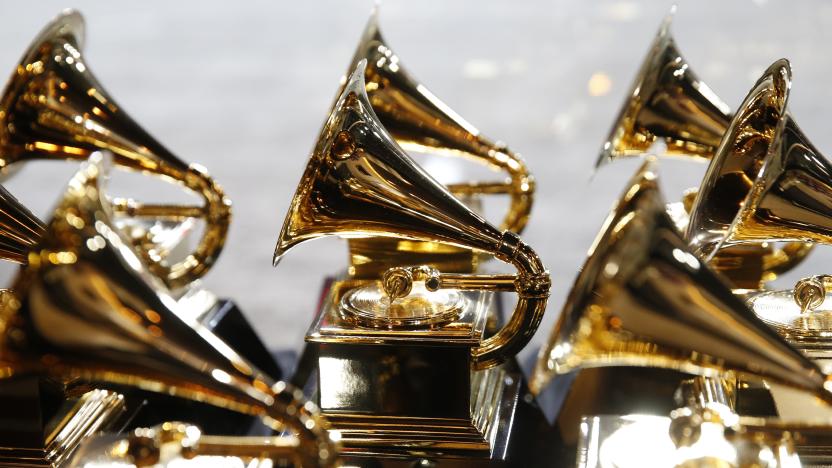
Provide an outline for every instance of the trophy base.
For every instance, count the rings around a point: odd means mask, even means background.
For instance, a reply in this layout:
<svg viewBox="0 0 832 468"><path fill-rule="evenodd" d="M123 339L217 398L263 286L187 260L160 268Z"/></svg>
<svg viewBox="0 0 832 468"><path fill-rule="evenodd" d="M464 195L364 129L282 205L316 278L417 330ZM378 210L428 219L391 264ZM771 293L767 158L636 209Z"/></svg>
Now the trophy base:
<svg viewBox="0 0 832 468"><path fill-rule="evenodd" d="M6 381L0 387L0 397L5 404L0 423L0 467L57 467L62 465L80 444L96 433L117 427L123 420L125 407L123 396L114 392L102 390L92 390L77 396L65 396L61 385L43 379L31 377Z"/></svg>
<svg viewBox="0 0 832 468"><path fill-rule="evenodd" d="M467 307L450 331L442 327L411 330L361 328L342 321L338 306L341 297L358 284L335 281L326 283L320 310L307 338L308 343L294 381L306 389L318 403L334 431L338 431L342 448L341 457L346 465L364 467L463 466L551 466L556 457L545 435L549 430L542 413L529 392L521 371L514 360L495 368L479 371L471 371L470 352L474 336L484 333L485 323L492 318L499 323L499 315L491 293L468 294Z"/></svg>

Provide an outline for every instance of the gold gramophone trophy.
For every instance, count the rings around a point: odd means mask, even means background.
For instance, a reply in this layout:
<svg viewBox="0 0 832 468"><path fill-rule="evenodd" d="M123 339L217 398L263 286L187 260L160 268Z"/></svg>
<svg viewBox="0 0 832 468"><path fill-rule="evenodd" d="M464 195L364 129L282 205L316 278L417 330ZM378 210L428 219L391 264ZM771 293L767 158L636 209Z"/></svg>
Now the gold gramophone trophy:
<svg viewBox="0 0 832 468"><path fill-rule="evenodd" d="M114 163L119 167L158 177L178 184L203 198L204 206L142 204L136 200L112 199L117 216L147 217L182 221L191 217L205 220L205 230L197 247L182 261L170 264L157 252L151 249L143 253L155 273L172 289L186 286L206 273L222 250L230 219L230 203L221 188L201 166L185 163L159 143L128 116L108 94L93 75L82 54L84 39L84 23L80 13L66 10L42 30L22 57L0 98L0 167L5 168L22 162L39 159L84 160L95 150L110 150L114 155Z"/></svg>
<svg viewBox="0 0 832 468"><path fill-rule="evenodd" d="M751 311L738 296L733 294L726 281L689 250L686 242L665 210L665 203L660 193L652 164L649 160L628 186L605 222L576 280L547 343L541 350L530 384L533 392L540 393L553 378L578 370L615 367L666 369L690 374L721 378L737 377L746 382L778 383L795 388L827 405L832 403L832 381L816 364L790 345ZM580 417L606 413L593 412L591 394L585 394L584 407L570 409ZM648 384L633 389L629 399L637 402L655 389ZM581 431L576 424L573 442L577 443Z"/></svg>
<svg viewBox="0 0 832 468"><path fill-rule="evenodd" d="M828 201L832 190L832 165L805 137L787 109L791 80L791 69L787 60L779 60L769 67L751 91L737 114L716 156L709 166L702 188L694 204L687 235L693 248L707 259L727 246L753 242L780 240L826 243L832 242L832 204ZM748 302L758 315L794 345L826 367L832 362L832 346L829 342L829 333L832 328L828 311L822 304L828 293L822 276L800 280L793 290L761 292L750 297Z"/></svg>
<svg viewBox="0 0 832 468"><path fill-rule="evenodd" d="M542 318L550 285L549 275L534 251L510 231L498 231L417 166L392 139L374 113L366 93L365 60L352 73L327 120L293 198L276 247L274 263L300 242L332 235L349 238L385 237L447 244L491 255L517 268L517 275L483 275L448 273L426 265L397 266L370 280L342 277L333 282L305 339L316 352L315 381L317 400L333 428L339 430L345 456L418 461L460 458L459 462L480 466L504 458L521 376L510 374L502 364L513 357L530 339ZM517 292L517 305L507 324L487 339L483 334L494 291Z"/></svg>
<svg viewBox="0 0 832 468"><path fill-rule="evenodd" d="M133 388L162 393L260 417L265 425L277 431L289 431L296 440L296 456L303 466L330 466L336 461L338 448L316 406L304 399L301 391L281 382L275 382L240 355L208 328L176 310L179 306L159 279L155 277L126 237L116 228L102 182L105 161L94 155L71 182L28 262L14 282L13 291L3 294L0 310L0 378L11 383L33 376L49 378L75 386L91 385L116 390ZM60 464L75 446L67 443L57 447L38 463ZM25 464L31 461L30 454L9 450L4 453L5 459ZM234 455L234 447L228 447L228 455Z"/></svg>
<svg viewBox="0 0 832 468"><path fill-rule="evenodd" d="M152 137L131 118L104 89L92 73L89 65L82 53L85 32L83 17L76 11L65 11L46 26L37 36L24 54L0 97L0 167L6 168L34 160L84 160L95 150L112 151L116 167L155 177L178 185L203 199L202 206L145 204L131 199L112 198L116 223L127 231L131 240L156 275L162 278L178 298L189 299L200 295L202 291L197 280L208 272L222 250L230 221L230 202L221 187L201 166L184 162ZM282 377L279 367L234 302L228 299L218 299L205 292L203 301L191 300L190 312L204 323L211 323L216 332L237 346L262 369L275 378ZM170 258L171 245L181 240L178 231L193 224L199 219L205 227L197 246L180 259ZM156 239L152 231L164 231Z"/></svg>
<svg viewBox="0 0 832 468"><path fill-rule="evenodd" d="M687 60L682 56L672 36L670 28L675 10L674 6L663 22L640 68L596 163L596 168L622 158L637 156L656 151L661 156L680 157L708 161L712 159L733 118L729 108L706 83L699 79ZM766 283L772 281L801 262L811 251L813 243L791 242L775 247L772 242L759 242L725 248L708 260L710 266L728 278L736 289L753 291L764 288ZM686 228L696 189L690 189L684 194L683 201L669 204L668 208L681 229ZM662 142L664 149L656 147Z"/></svg>
<svg viewBox="0 0 832 468"><path fill-rule="evenodd" d="M505 174L504 180L451 183L447 187L452 193L472 206L476 206L482 195L504 195L509 197L509 207L501 224L502 228L519 234L526 225L532 206L535 183L522 158L502 143L489 140L431 92L421 83L413 78L382 36L379 28L377 6L371 15L344 79L353 72L360 61L366 60L365 83L369 103L380 122L399 146L408 151L427 154L462 157L483 165L496 172ZM472 273L479 269L478 257L472 250L445 244L404 239L372 237L348 240L349 254L348 274L359 279L376 278L393 266L429 264L445 272Z"/></svg>
<svg viewBox="0 0 832 468"><path fill-rule="evenodd" d="M0 464L8 465L28 460L35 465L47 461L58 462L64 460L67 453L88 436L98 431L110 429L124 416L124 398L118 393L97 389L80 389L67 393L64 384L52 380L32 377L18 379L0 386L0 398L4 403L4 410L0 419ZM31 250L40 240L45 230L44 224L4 188L0 185L0 259L26 265ZM10 294L6 289L1 294Z"/></svg>

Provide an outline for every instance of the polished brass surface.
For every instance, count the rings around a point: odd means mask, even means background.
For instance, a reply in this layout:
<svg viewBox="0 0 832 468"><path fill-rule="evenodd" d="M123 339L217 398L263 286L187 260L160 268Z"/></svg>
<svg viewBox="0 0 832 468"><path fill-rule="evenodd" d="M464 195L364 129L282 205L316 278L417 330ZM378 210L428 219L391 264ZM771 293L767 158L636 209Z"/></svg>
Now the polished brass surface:
<svg viewBox="0 0 832 468"><path fill-rule="evenodd" d="M0 186L0 259L11 261L16 263L25 264L28 259L28 254L31 249L38 241L44 230L44 224L24 206L10 193L4 187Z"/></svg>
<svg viewBox="0 0 832 468"><path fill-rule="evenodd" d="M832 276L828 275L817 275L805 278L798 281L793 288L793 297L795 302L800 308L802 313L810 312L814 312L822 305L826 298L827 294L832 288Z"/></svg>
<svg viewBox="0 0 832 468"><path fill-rule="evenodd" d="M820 437L829 437L831 426L785 424L775 419L737 416L728 406L713 402L700 406L683 407L672 411L669 417L638 414L590 416L582 421L582 435L579 447L578 466L588 468L614 467L621 468L633 468L646 466L669 467L795 468L805 465L808 461L813 466L826 466L818 457L811 461L821 461L821 465L815 465L803 457L810 453L804 444Z"/></svg>
<svg viewBox="0 0 832 468"><path fill-rule="evenodd" d="M773 328L794 346L813 359L832 359L832 311L827 307L819 307L814 310L807 310L794 301L794 290L768 291L754 295L747 301L749 305L759 317Z"/></svg>
<svg viewBox="0 0 832 468"><path fill-rule="evenodd" d="M223 248L230 220L230 203L221 188L201 166L185 163L154 139L126 114L106 92L92 74L82 53L84 38L84 24L80 13L66 10L43 29L23 56L0 98L0 167L4 168L22 162L37 159L85 160L95 150L111 150L119 166L179 184L202 197L204 206L147 205L131 200L114 200L114 210L121 215L165 218L180 221L194 217L205 220L205 230L197 247L184 260L170 264L154 250L142 251L152 270L172 288L184 286L208 271Z"/></svg>
<svg viewBox="0 0 832 468"><path fill-rule="evenodd" d="M596 167L621 157L636 156L651 152L658 140L666 144L666 154L711 159L729 123L731 116L729 107L695 74L678 50L670 30L675 7L663 22L642 64L625 102L596 163Z"/></svg>
<svg viewBox="0 0 832 468"><path fill-rule="evenodd" d="M449 323L457 319L464 308L466 300L460 291L449 289L437 291L431 291L420 285L407 294L397 298L390 297L377 283L350 290L341 300L340 307L342 313L355 321L357 325L372 328L390 328L435 326Z"/></svg>
<svg viewBox="0 0 832 468"><path fill-rule="evenodd" d="M297 455L299 446L297 438L284 437L213 436L204 434L197 426L179 422L166 422L158 426L150 428L138 428L124 436L103 436L86 444L72 460L71 466L80 468L87 467L101 468L106 466L119 467L203 466L207 464L214 466L237 466L249 468L270 461L274 463L290 463L295 467L303 462Z"/></svg>
<svg viewBox="0 0 832 468"><path fill-rule="evenodd" d="M192 399L236 411L262 416L264 423L277 430L287 428L296 433L300 442L298 454L308 466L330 465L336 460L337 448L327 433L327 425L316 406L304 400L301 391L281 382L274 382L250 364L202 324L176 313L177 304L166 289L147 269L142 260L114 226L102 184L104 162L97 153L71 181L40 242L14 283L15 295L4 294L0 317L0 376L7 378L30 375L42 375L60 379L79 379L100 385L113 384L126 385Z"/></svg>
<svg viewBox="0 0 832 468"><path fill-rule="evenodd" d="M692 249L704 258L710 258L723 247L745 243L756 243L768 241L832 242L832 205L829 201L832 190L832 166L805 137L787 110L788 97L791 81L791 67L784 58L770 66L754 86L740 108L708 169L692 210L687 236Z"/></svg>
<svg viewBox="0 0 832 468"><path fill-rule="evenodd" d="M490 141L419 82L412 77L381 35L378 23L377 9L374 8L352 61L347 71L347 76L351 75L361 61L366 60L365 79L366 91L371 107L382 125L402 148L421 152L465 157L508 175L507 180L451 184L448 189L457 196L491 194L507 194L510 198L509 207L500 228L520 233L526 225L532 206L535 183L522 158L502 143Z"/></svg>
<svg viewBox="0 0 832 468"><path fill-rule="evenodd" d="M425 457L432 459L464 458L477 466L490 460L503 460L515 413L521 377L502 366L473 371L471 349L479 345L488 321L496 312L494 293L487 291L461 291L465 306L453 321L412 327L398 326L360 326L343 313L342 298L369 282L350 279L340 279L333 282L307 335L307 340L317 351L317 393L320 407L333 427L340 432L344 456L419 459Z"/></svg>
<svg viewBox="0 0 832 468"><path fill-rule="evenodd" d="M657 139L665 142L667 155L707 160L712 158L731 121L732 116L727 105L691 71L690 65L681 55L671 34L670 28L675 6L660 28L608 139L603 146L596 167L623 157L641 155L655 150ZM737 251L721 251L710 260L710 265L731 280L736 289L760 289L768 282L799 264L812 249L812 244L796 242L779 248L769 245L748 245ZM685 213L679 212L682 224L687 225L687 215L696 193L695 189L685 194Z"/></svg>
<svg viewBox="0 0 832 468"><path fill-rule="evenodd" d="M16 421L20 424L13 427L4 427L0 447L0 466L30 467L63 467L68 459L81 444L101 431L116 430L125 409L124 399L119 393L103 390L91 390L80 395L70 396L63 401L61 407L53 417L42 426L46 431L35 447L20 443L13 436L10 440L9 435L16 432L25 432L27 421ZM4 400L5 405L25 403L17 399ZM6 406L4 413L7 421L14 419L7 415L15 412ZM4 397L10 396L4 393Z"/></svg>
<svg viewBox="0 0 832 468"><path fill-rule="evenodd" d="M366 61L361 61L350 77L324 126L292 201L277 243L274 257L275 265L289 249L302 242L330 235L345 237L383 237L443 243L486 253L514 266L518 271L515 290L519 298L514 312L502 329L471 350L475 367L481 369L498 365L522 349L535 332L544 312L550 286L549 276L537 254L510 231L500 231L466 206L416 164L394 141L378 120L367 97L364 76Z"/></svg>
<svg viewBox="0 0 832 468"><path fill-rule="evenodd" d="M725 282L690 252L666 211L652 166L649 160L631 182L608 217L565 303L558 322L540 353L530 384L532 392L540 392L553 377L581 368L607 366L644 366L669 368L705 376L716 376L733 370L739 378L767 379L808 391L828 403L832 403L832 384L819 368L758 318L729 288Z"/></svg>

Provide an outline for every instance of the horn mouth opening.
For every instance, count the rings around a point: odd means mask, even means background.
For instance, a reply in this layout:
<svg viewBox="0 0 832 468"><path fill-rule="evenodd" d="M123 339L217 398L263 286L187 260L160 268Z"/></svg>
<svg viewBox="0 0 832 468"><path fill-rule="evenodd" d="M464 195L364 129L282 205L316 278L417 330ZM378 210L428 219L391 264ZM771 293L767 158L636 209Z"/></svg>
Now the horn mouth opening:
<svg viewBox="0 0 832 468"><path fill-rule="evenodd" d="M557 375L570 372L576 368L575 360L571 355L571 344L575 335L581 333L580 320L584 309L593 306L588 301L592 299L590 293L600 280L620 282L631 272L637 270L642 262L638 259L639 249L631 243L625 246L623 241L635 239L639 242L648 242L653 226L662 222L662 217L666 217L665 204L658 187L654 160L648 158L631 179L607 217L588 251L587 258L575 280L547 345L541 348L530 385L540 391ZM667 217L667 225L672 227L672 221Z"/></svg>
<svg viewBox="0 0 832 468"><path fill-rule="evenodd" d="M746 97L731 122L707 170L699 191L691 209L690 219L685 237L696 254L708 261L728 242L747 211L752 208L763 187L780 139L788 119L787 106L791 80L791 68L787 59L780 59L769 66Z"/></svg>
<svg viewBox="0 0 832 468"><path fill-rule="evenodd" d="M622 148L622 139L631 132L637 116L644 104L641 96L649 95L656 86L656 79L659 75L658 68L662 66L661 59L668 49L675 49L675 43L671 34L671 29L675 6L663 21L625 97L625 101L616 118L606 140L602 146L599 156L594 166L595 172L606 164L620 157L641 155L650 149L655 140L655 136L642 143L639 149Z"/></svg>
<svg viewBox="0 0 832 468"><path fill-rule="evenodd" d="M20 63L24 64L37 53L41 46L57 39L62 39L66 40L76 47L79 51L83 49L85 44L86 28L85 21L82 15L79 11L72 9L66 9L60 13L37 34L28 47Z"/></svg>

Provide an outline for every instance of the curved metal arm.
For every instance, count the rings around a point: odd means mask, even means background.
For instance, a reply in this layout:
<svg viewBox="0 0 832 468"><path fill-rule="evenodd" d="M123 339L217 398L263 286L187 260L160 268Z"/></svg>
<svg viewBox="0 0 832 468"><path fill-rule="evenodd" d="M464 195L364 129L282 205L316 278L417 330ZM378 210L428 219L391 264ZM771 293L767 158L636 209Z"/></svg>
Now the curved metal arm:
<svg viewBox="0 0 832 468"><path fill-rule="evenodd" d="M409 294L415 281L423 281L427 289L433 291L440 289L478 290L514 292L518 293L518 300L511 318L497 333L483 341L480 345L472 350L472 358L475 369L484 369L497 366L521 350L533 336L544 314L551 284L549 273L544 268L536 253L511 232L505 230L498 258L512 264L518 269L519 273L514 275L488 275L450 274L442 273L430 266L398 267L387 270L382 278L382 286L386 294L392 299L404 297Z"/></svg>
<svg viewBox="0 0 832 468"><path fill-rule="evenodd" d="M137 428L125 438L119 439L108 447L107 461L132 463L137 467L149 467L181 459L189 460L203 456L235 457L247 462L254 459L287 462L297 465L305 466L310 461L298 455L301 451L310 451L305 445L314 444L316 441L292 436L253 437L247 436L220 436L204 435L197 426L181 422L166 422L151 428ZM96 457L96 453L82 453L76 463L83 467L86 458Z"/></svg>
<svg viewBox="0 0 832 468"><path fill-rule="evenodd" d="M501 229L519 233L526 227L531 210L536 184L525 163L519 155L509 150L503 143L492 143L479 136L476 145L482 155L481 158L474 159L498 170L505 171L509 176L507 180L495 182L476 182L446 185L448 189L456 196L488 194L507 194L510 198L509 208L501 224Z"/></svg>

